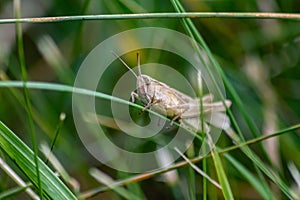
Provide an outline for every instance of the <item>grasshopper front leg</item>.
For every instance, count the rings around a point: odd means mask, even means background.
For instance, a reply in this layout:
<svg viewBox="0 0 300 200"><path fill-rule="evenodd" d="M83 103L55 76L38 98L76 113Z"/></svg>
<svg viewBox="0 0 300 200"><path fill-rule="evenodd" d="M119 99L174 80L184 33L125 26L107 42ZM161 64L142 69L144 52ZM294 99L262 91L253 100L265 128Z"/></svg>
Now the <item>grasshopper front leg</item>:
<svg viewBox="0 0 300 200"><path fill-rule="evenodd" d="M135 102L135 98L137 98L138 100L139 97L137 93L133 92L131 92L131 102L134 103Z"/></svg>
<svg viewBox="0 0 300 200"><path fill-rule="evenodd" d="M135 100L136 99L140 99L138 94L134 92L131 92L131 102L133 102L134 104ZM139 115L143 112L145 111L147 106L145 107L144 107L142 111L139 111Z"/></svg>
<svg viewBox="0 0 300 200"><path fill-rule="evenodd" d="M146 99L145 97L144 99L140 97L137 93L133 92L131 94L132 101L134 102L135 98L137 98L141 100L145 105L146 103L146 105L141 112L143 112L148 109L152 107L153 105L158 104L162 101L161 99L157 99L156 96L156 87L154 87L154 91L152 96L150 95L146 95Z"/></svg>
<svg viewBox="0 0 300 200"><path fill-rule="evenodd" d="M157 100L156 101L155 96L152 96L151 100L149 101L145 107L141 110L139 114L143 113L144 111L150 108L154 105L160 102L161 102L161 100ZM138 94L134 92L131 92L131 100L134 104L135 100L136 99L140 99Z"/></svg>

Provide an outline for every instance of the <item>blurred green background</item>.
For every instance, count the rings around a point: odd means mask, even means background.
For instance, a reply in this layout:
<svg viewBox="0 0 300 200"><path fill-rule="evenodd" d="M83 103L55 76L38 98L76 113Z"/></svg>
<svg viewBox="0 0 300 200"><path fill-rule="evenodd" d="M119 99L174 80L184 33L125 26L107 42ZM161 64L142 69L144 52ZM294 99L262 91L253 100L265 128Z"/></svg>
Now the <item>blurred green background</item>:
<svg viewBox="0 0 300 200"><path fill-rule="evenodd" d="M259 133L272 133L280 129L299 123L300 107L300 21L294 20L220 18L198 18L192 20L242 100L248 114L254 122ZM73 85L77 71L85 57L95 46L109 37L123 31L134 28L151 26L164 27L185 33L180 19L141 19L137 20L115 20L71 21L52 23L23 23L23 30L25 58L29 81L37 81L50 82ZM36 116L35 121L38 143L45 142L50 144L59 121L59 117L62 112L66 113L66 118L54 148L54 153L62 163L69 173L80 183L81 192L100 185L88 174L88 169L92 167L98 167L116 179L130 175L119 172L102 165L88 153L77 135L72 116L72 94L52 91L30 90L30 95L34 112ZM143 1L119 0L81 1L77 0L69 1L50 1L28 0L22 2L21 17L59 16L128 13L159 12L175 12L171 2L158 0ZM298 13L300 9L300 0L283 0L279 1L257 0L240 1L226 0L182 0L181 2L186 10L192 12L269 12ZM31 146L27 116L22 103L23 99L22 90L16 89L0 88L0 120L15 132L25 142ZM299 155L300 141L299 132L286 135L262 143L265 147L272 161L274 168L279 170L287 184L292 188L295 182L287 169L287 164L293 162L300 169L300 159ZM14 24L0 24L0 61L1 79L21 80L21 75L18 58ZM176 199L187 198L187 184L184 170L179 170L179 182L176 187L168 185L158 177L139 183L147 199ZM228 165L226 170L236 199L261 199L260 195L241 177ZM142 55L142 63L157 62L172 66L188 77L187 63L176 60L173 55L155 51L150 58L145 51ZM107 73L107 77L102 80L103 93L111 94L116 79L126 72L126 68L118 67L121 71L112 70ZM234 102L231 108L245 138L249 139L254 138ZM0 0L0 19L14 18L13 12L12 1ZM15 184L0 170L0 192ZM238 151L231 154L252 171L251 161ZM120 199L117 195L107 191L91 199ZM224 133L219 142L219 146L227 146L233 144ZM135 66L136 62L135 53L125 58L129 66ZM197 198L201 199L201 176L197 175ZM264 155L258 150L256 153L264 159ZM216 194L215 198L222 199L222 195ZM259 145L252 145L254 152ZM24 198L24 193L15 198ZM231 95L227 92L227 98L231 100ZM274 193L280 193L278 189L274 189ZM126 41L119 46L126 46ZM13 162L7 161L14 168Z"/></svg>

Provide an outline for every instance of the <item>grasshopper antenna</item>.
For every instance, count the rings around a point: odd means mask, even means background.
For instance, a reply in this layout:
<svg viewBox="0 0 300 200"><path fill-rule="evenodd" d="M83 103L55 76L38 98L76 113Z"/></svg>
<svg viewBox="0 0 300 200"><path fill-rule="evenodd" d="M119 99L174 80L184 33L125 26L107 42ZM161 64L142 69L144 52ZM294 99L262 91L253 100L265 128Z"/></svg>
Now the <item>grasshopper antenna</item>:
<svg viewBox="0 0 300 200"><path fill-rule="evenodd" d="M137 53L137 57L138 67L138 73L141 77L141 72L140 61L140 57L139 53Z"/></svg>
<svg viewBox="0 0 300 200"><path fill-rule="evenodd" d="M113 51L111 51L114 56L120 60L123 64L123 66L124 64L126 68L127 67L133 74L137 79L138 77L135 73L125 62L126 61L124 61ZM140 73L140 70L139 71Z"/></svg>

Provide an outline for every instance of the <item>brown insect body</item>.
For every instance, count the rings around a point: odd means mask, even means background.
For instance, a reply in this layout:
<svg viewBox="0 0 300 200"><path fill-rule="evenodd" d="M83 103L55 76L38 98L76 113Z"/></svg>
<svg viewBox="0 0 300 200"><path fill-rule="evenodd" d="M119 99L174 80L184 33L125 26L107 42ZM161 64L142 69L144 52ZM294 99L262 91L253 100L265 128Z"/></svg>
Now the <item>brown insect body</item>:
<svg viewBox="0 0 300 200"><path fill-rule="evenodd" d="M170 117L173 121L178 119L180 123L186 127L191 129L197 131L201 130L200 109L200 100L197 98L193 98L161 82L141 73L140 65L140 61L139 54L137 54L138 66L138 76L133 71L118 55L113 52L113 53L133 74L137 79L136 87L137 93L132 92L132 102L136 98L140 99L145 105L144 110L151 108L155 111L166 116ZM221 128L228 127L230 122L226 114L222 113L226 111L226 108L222 102L212 102L213 98L212 94L209 94L202 97L203 110L205 121L209 122L215 126ZM230 107L231 101L225 99L225 103L227 107ZM206 132L210 129L206 123L204 125L205 131Z"/></svg>
<svg viewBox="0 0 300 200"><path fill-rule="evenodd" d="M183 113L185 109L182 105L186 104L187 101L192 101L193 99L187 96L184 99L180 92L146 75L139 74L137 80L137 95L140 99L146 106L146 108L151 108L159 113L164 114L171 118L179 116Z"/></svg>

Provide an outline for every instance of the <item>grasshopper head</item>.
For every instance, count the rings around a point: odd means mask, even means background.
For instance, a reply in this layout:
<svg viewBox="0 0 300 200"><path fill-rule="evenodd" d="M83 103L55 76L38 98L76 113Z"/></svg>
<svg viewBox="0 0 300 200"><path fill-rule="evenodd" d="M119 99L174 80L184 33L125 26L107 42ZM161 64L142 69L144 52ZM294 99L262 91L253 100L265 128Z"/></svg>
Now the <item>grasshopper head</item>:
<svg viewBox="0 0 300 200"><path fill-rule="evenodd" d="M137 87L137 93L142 102L143 102L146 104L150 103L154 94L152 87L153 87L152 84L154 81L155 80L146 75L142 75L141 72L140 62L140 58L139 54L137 54L138 68L138 74L136 74L116 53L112 51L113 54L123 63L126 68L128 68L137 79L136 85Z"/></svg>
<svg viewBox="0 0 300 200"><path fill-rule="evenodd" d="M137 84L136 82L138 96L140 97L142 101L146 104L150 102L151 100L151 88L152 78L146 75L139 75L137 78Z"/></svg>

